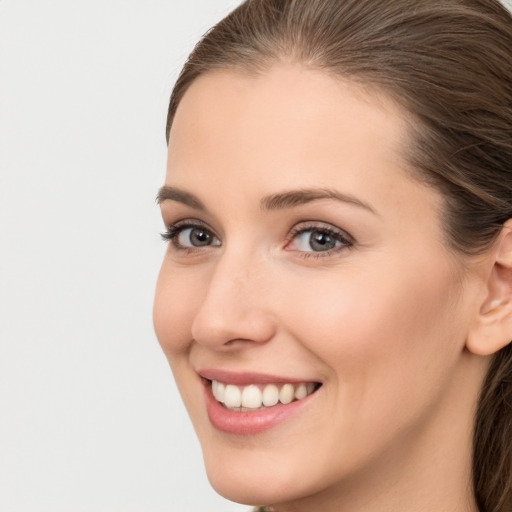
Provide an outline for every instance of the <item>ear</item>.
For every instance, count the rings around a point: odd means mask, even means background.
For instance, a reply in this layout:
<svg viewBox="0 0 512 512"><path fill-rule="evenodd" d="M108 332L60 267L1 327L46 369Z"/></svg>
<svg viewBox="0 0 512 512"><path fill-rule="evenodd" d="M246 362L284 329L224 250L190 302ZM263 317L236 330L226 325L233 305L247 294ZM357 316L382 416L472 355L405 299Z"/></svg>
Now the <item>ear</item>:
<svg viewBox="0 0 512 512"><path fill-rule="evenodd" d="M468 350L477 355L487 356L495 353L512 341L512 218L504 224L499 236L489 254L490 258L489 263L490 270L486 284L486 295L481 305L475 322L470 329L466 343Z"/></svg>

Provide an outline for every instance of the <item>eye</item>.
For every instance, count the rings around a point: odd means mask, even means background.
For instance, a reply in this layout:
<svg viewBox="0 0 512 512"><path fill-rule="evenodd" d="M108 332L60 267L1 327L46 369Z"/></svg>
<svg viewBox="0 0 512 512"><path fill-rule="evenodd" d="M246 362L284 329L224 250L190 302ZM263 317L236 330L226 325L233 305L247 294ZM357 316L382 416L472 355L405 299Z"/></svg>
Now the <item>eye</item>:
<svg viewBox="0 0 512 512"><path fill-rule="evenodd" d="M178 232L174 240L176 241L177 245L184 247L201 247L211 245L220 245L220 243L212 233L201 227L189 227Z"/></svg>
<svg viewBox="0 0 512 512"><path fill-rule="evenodd" d="M220 246L221 244L220 240L206 227L198 224L188 224L176 224L168 228L167 232L162 234L163 240L171 241L174 246L179 249L193 249L210 246Z"/></svg>
<svg viewBox="0 0 512 512"><path fill-rule="evenodd" d="M340 230L336 230L333 228L322 226L304 226L295 228L291 235L292 239L285 249L289 250L310 253L330 253L339 249L345 248L353 245L352 238Z"/></svg>

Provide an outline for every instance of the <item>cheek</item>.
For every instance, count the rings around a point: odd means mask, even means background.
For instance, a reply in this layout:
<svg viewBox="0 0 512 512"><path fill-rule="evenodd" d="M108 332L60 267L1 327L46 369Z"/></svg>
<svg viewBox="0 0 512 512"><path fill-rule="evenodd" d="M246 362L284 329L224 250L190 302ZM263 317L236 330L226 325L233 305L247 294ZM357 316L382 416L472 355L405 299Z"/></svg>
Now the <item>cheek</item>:
<svg viewBox="0 0 512 512"><path fill-rule="evenodd" d="M153 319L155 331L159 342L170 363L174 363L174 358L184 354L188 351L191 341L191 329L198 303L201 299L197 291L203 289L199 286L200 276L174 269L170 263L164 260L159 275L156 288L153 312Z"/></svg>
<svg viewBox="0 0 512 512"><path fill-rule="evenodd" d="M457 299L458 282L450 272L442 267L431 273L422 269L413 268L371 274L367 267L363 273L353 269L334 280L331 276L319 277L316 283L310 279L309 292L293 295L299 298L289 312L287 323L294 326L294 336L331 369L331 375L341 396L354 403L354 410L367 406L376 411L390 401L397 403L400 399L424 402L449 378L451 370L456 364L464 345L464 324L456 318L463 318Z"/></svg>

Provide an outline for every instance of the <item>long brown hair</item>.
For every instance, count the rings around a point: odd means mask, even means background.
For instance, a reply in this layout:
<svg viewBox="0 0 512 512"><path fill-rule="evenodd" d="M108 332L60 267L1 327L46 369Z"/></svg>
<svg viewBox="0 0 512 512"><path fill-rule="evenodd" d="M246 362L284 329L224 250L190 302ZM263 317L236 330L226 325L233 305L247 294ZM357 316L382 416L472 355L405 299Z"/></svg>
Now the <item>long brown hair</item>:
<svg viewBox="0 0 512 512"><path fill-rule="evenodd" d="M235 69L256 74L279 61L294 62L375 87L386 93L409 112L412 119L413 144L406 154L416 177L438 189L445 197L444 222L447 242L456 250L471 255L484 251L494 242L505 221L512 217L512 15L496 0L247 0L205 35L193 51L184 67L171 96L167 122L167 138L177 108L189 85L201 74L216 69ZM512 348L510 344L494 356L482 391L475 420L473 456L473 479L475 496L481 512L512 512Z"/></svg>

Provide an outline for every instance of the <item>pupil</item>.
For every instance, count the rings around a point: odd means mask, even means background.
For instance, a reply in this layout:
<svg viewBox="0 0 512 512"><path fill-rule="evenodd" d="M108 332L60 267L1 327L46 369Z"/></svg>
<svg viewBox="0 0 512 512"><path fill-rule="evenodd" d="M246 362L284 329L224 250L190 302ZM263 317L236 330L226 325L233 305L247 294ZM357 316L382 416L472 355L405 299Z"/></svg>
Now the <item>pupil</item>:
<svg viewBox="0 0 512 512"><path fill-rule="evenodd" d="M336 242L333 237L328 234L319 232L312 232L310 239L310 245L314 251L325 251L331 249L335 247Z"/></svg>
<svg viewBox="0 0 512 512"><path fill-rule="evenodd" d="M197 246L201 246L208 245L210 241L211 237L211 235L206 231L202 229L194 229L191 233L191 241L192 245Z"/></svg>

